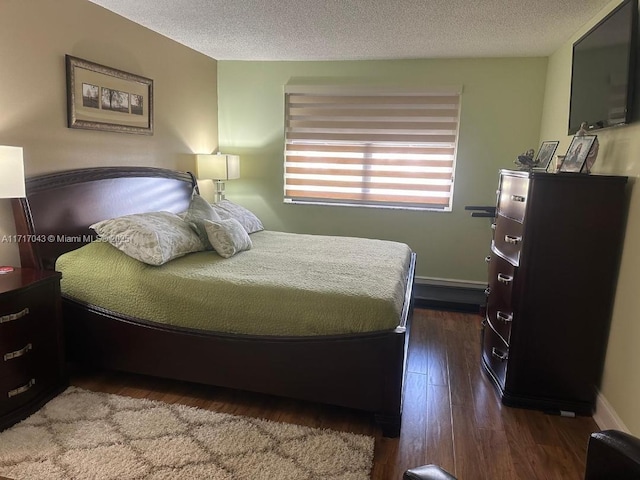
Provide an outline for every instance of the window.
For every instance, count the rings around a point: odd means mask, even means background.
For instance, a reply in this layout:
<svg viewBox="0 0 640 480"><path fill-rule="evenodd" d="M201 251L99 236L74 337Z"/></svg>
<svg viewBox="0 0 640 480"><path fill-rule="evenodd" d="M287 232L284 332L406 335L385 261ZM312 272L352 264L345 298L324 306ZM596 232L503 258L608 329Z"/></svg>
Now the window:
<svg viewBox="0 0 640 480"><path fill-rule="evenodd" d="M284 200L289 203L306 203L451 211L460 107L460 89L404 91L375 88L285 86L285 161Z"/></svg>

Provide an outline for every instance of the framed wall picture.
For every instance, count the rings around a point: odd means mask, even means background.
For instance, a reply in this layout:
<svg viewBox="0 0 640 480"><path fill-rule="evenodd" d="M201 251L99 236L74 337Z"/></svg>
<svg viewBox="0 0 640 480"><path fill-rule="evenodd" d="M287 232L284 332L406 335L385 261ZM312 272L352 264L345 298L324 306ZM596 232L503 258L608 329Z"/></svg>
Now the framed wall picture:
<svg viewBox="0 0 640 480"><path fill-rule="evenodd" d="M572 172L579 173L582 169L585 163L585 161L597 137L594 135L585 135L581 136L574 136L568 150L567 150L565 158L560 168L560 172Z"/></svg>
<svg viewBox="0 0 640 480"><path fill-rule="evenodd" d="M541 145L537 155L534 161L534 169L539 170L544 170L546 171L557 148L559 144L559 141L544 141Z"/></svg>
<svg viewBox="0 0 640 480"><path fill-rule="evenodd" d="M153 135L153 80L68 55L66 55L67 91L67 107L68 127L73 128Z"/></svg>

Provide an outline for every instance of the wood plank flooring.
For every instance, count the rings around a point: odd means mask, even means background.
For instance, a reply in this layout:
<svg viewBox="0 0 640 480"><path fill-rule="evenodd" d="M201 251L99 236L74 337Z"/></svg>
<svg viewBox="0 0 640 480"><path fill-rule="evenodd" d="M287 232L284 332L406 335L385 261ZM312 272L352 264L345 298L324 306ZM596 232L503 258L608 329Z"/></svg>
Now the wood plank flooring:
<svg viewBox="0 0 640 480"><path fill-rule="evenodd" d="M409 350L402 432L398 439L384 438L373 424L369 415L345 409L225 389L112 372L75 372L71 384L87 389L188 405L227 413L266 418L271 420L372 435L376 437L372 480L400 480L405 469L429 463L438 464L462 480L522 480L583 479L588 434L599 429L590 417L567 418L546 415L540 412L506 407L500 403L492 385L480 368L480 319L478 315L415 309ZM225 368L222 364L210 368Z"/></svg>

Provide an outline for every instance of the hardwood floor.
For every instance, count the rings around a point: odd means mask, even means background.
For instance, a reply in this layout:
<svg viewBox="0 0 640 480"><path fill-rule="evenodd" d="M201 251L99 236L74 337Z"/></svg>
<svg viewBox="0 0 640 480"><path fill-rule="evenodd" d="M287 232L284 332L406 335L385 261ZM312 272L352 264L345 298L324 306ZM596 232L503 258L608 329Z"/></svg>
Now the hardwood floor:
<svg viewBox="0 0 640 480"><path fill-rule="evenodd" d="M372 435L376 437L375 457L372 480L400 480L405 469L429 463L438 464L462 480L484 480L583 479L588 434L599 429L589 417L568 418L547 415L540 412L504 407L499 401L493 386L480 368L480 317L476 315L415 309L409 350L402 432L400 439L383 438L367 414L340 408L193 384L111 372L73 373L72 384L86 389L179 403L227 413L267 418L271 420ZM214 365L210 368L224 368L224 365Z"/></svg>

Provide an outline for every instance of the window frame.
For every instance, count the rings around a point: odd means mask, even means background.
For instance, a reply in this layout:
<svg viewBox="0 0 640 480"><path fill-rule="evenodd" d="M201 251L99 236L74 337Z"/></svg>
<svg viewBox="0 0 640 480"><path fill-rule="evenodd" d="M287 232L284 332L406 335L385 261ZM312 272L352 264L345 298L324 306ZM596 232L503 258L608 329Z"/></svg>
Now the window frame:
<svg viewBox="0 0 640 480"><path fill-rule="evenodd" d="M284 202L290 204L337 206L409 210L451 212L453 208L455 182L461 114L462 96L462 86L408 88L395 86L319 85L284 85L284 155L283 188ZM454 137L452 142L445 142L447 146L441 148L451 150L450 168L450 174L444 182L437 183L437 173L431 177L427 176L423 177L424 182L431 182L423 185L441 185L433 191L446 191L441 187L447 185L449 194L441 196L449 200L439 208L435 203L387 202L379 199L369 202L335 198L304 198L300 196L286 194L288 190L292 192L291 185L286 182L293 177L286 171L293 168L288 160L288 156L297 156L301 154L290 155L289 145L322 145L326 147L331 144L331 140L306 143L290 138L291 128L290 108L289 95L368 97L426 97L430 96L439 97L456 97L457 106L449 107L451 111L453 120L436 120L430 119L429 122L455 123L455 129L444 129L448 135ZM433 149L440 141L427 142L429 136L437 136L432 132L427 133L418 133L425 139L417 142L391 142L390 148L395 148L408 150L412 148ZM371 164L366 162L373 157L364 153L367 141L359 140L362 147L362 161L355 167L362 167L362 171L371 171ZM404 190L409 193L413 190L418 190L419 183L411 182L407 178L399 180L414 187ZM387 181L394 177L393 173L379 176ZM336 122L341 120L339 116L332 117L322 119ZM385 127L378 131L388 130L397 135L398 130ZM389 170L398 169L399 165L390 163ZM421 160L426 163L430 163L440 161L436 160ZM380 182L372 182L379 186L376 190L382 190ZM380 149L382 144L378 143L372 148ZM368 183L363 181L365 175L359 175L363 184ZM356 151L356 146L349 146L352 150ZM357 194L366 195L366 191L362 191ZM335 145L340 145L341 141L336 141ZM350 142L344 140L343 145ZM440 197L437 193L433 198ZM405 166L410 164L405 160ZM328 136L332 133L323 133ZM346 169L350 167L339 166ZM363 138L368 135L363 133ZM377 194L380 198L384 195ZM366 107L372 108L370 104Z"/></svg>

